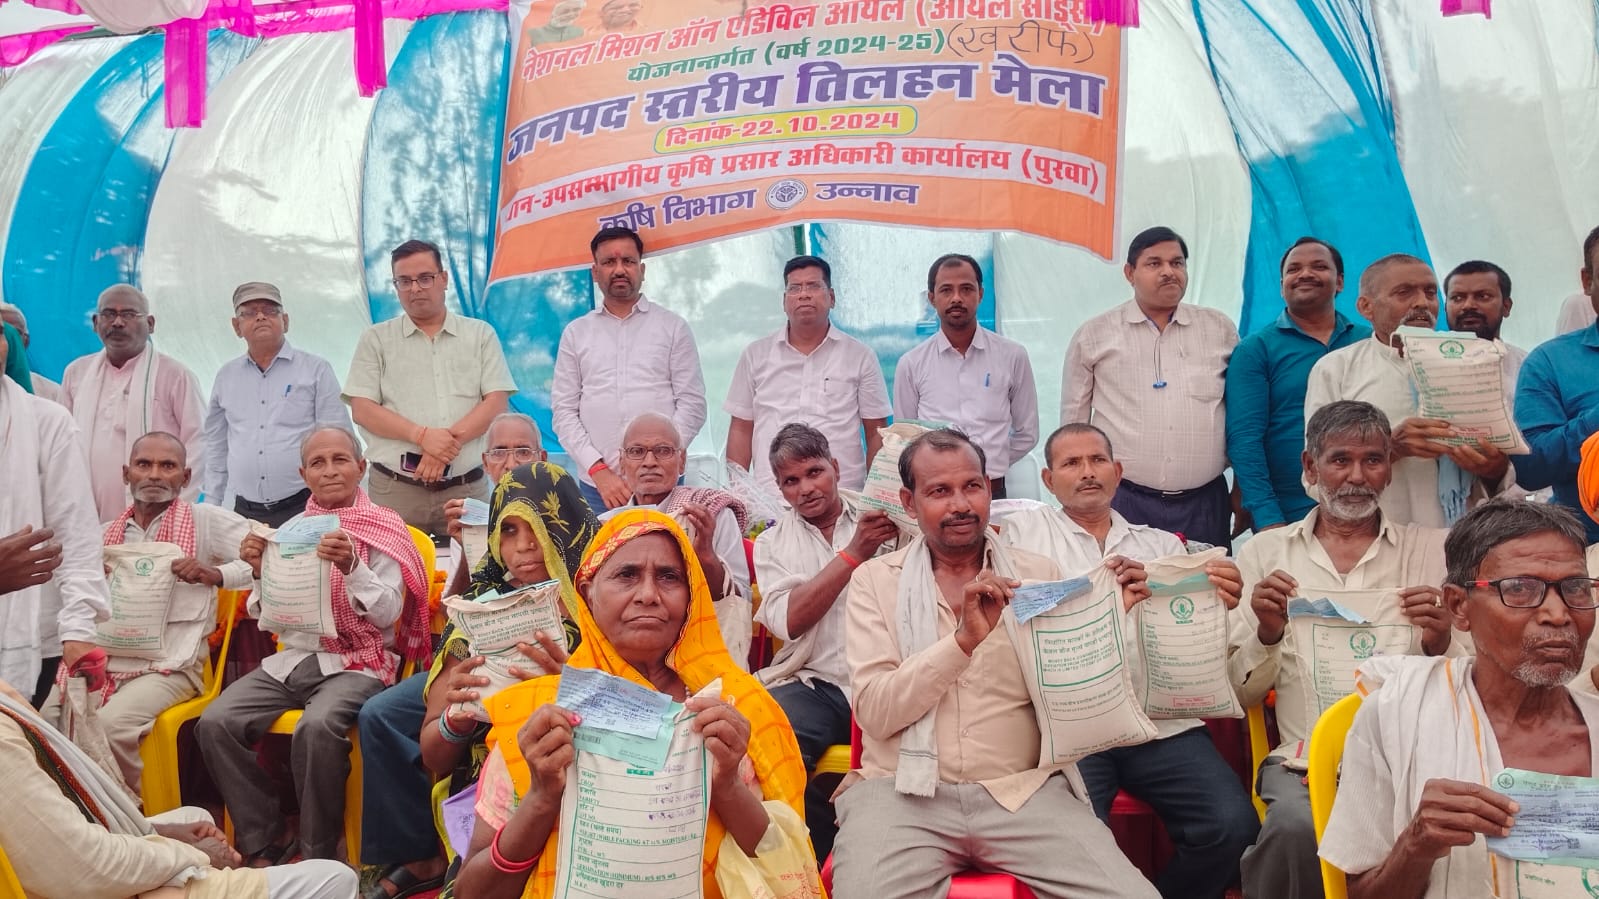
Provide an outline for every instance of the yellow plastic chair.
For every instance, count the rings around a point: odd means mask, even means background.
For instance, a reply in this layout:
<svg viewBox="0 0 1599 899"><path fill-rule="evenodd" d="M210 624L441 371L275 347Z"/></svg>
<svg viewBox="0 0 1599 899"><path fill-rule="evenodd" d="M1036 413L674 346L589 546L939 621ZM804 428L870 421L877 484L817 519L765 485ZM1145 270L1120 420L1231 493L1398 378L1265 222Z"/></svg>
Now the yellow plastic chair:
<svg viewBox="0 0 1599 899"><path fill-rule="evenodd" d="M411 538L421 557L430 587L433 580L433 574L436 570L437 549L429 536L415 527L408 526Z"/></svg>
<svg viewBox="0 0 1599 899"><path fill-rule="evenodd" d="M845 775L850 771L851 747L847 744L830 746L819 760L812 774L813 777L825 774Z"/></svg>
<svg viewBox="0 0 1599 899"><path fill-rule="evenodd" d="M248 591L219 590L217 600L222 608L220 616L223 629L223 638L216 662L212 663L207 652L203 682L205 687L200 695L171 707L157 716L152 730L141 743L140 752L143 769L141 793L144 814L148 816L158 815L182 805L178 752L178 736L184 724L199 717L221 691L239 602Z"/></svg>
<svg viewBox="0 0 1599 899"><path fill-rule="evenodd" d="M1337 792L1339 769L1348 731L1362 701L1360 694L1351 694L1333 705L1319 719L1311 734L1308 759L1308 787L1316 840L1319 845L1325 831ZM1347 899L1346 875L1323 859L1320 863L1325 899Z"/></svg>
<svg viewBox="0 0 1599 899"><path fill-rule="evenodd" d="M25 895L19 880L2 847L0 849L0 899L25 899Z"/></svg>
<svg viewBox="0 0 1599 899"><path fill-rule="evenodd" d="M1250 706L1246 711L1249 734L1252 773L1250 789L1252 801L1261 820L1266 816L1267 807L1258 792L1259 773L1272 747L1270 741L1265 715L1265 704Z"/></svg>

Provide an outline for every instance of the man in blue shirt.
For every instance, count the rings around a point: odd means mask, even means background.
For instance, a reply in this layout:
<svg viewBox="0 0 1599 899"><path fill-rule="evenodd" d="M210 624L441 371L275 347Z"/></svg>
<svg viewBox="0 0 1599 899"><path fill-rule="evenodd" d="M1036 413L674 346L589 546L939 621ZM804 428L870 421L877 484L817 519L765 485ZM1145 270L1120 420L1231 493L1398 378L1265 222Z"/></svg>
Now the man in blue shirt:
<svg viewBox="0 0 1599 899"><path fill-rule="evenodd" d="M234 497L234 510L244 517L278 527L303 511L310 492L298 472L300 440L317 425L351 426L337 378L326 359L291 347L286 340L289 321L278 287L261 281L240 284L233 294L233 329L247 344L247 354L224 364L216 374L203 431L206 448L203 487L207 503L221 504L230 492Z"/></svg>
<svg viewBox="0 0 1599 899"><path fill-rule="evenodd" d="M1301 485L1305 398L1310 371L1317 361L1330 352L1371 336L1370 328L1352 322L1335 310L1334 300L1343 287L1343 259L1333 245L1314 237L1302 237L1285 253L1280 266L1282 295L1287 307L1274 324L1243 339L1235 349L1226 374L1226 424L1227 448L1245 513L1252 519L1254 530L1260 531L1299 521L1316 505L1306 494Z"/></svg>
<svg viewBox="0 0 1599 899"><path fill-rule="evenodd" d="M1532 451L1528 455L1511 457L1520 486L1533 490L1552 486L1554 501L1581 512L1576 480L1583 441L1599 430L1599 327L1592 325L1554 338L1534 348L1522 365L1516 391L1515 419ZM1599 227L1588 233L1583 245L1582 289L1599 312ZM1582 514L1578 517L1586 523L1588 543L1599 543L1599 523Z"/></svg>

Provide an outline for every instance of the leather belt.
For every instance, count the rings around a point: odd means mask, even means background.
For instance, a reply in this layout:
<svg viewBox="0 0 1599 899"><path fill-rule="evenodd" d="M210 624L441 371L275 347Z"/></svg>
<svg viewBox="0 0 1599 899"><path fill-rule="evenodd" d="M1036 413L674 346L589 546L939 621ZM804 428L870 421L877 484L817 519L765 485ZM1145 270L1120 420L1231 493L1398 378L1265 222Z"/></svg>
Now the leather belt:
<svg viewBox="0 0 1599 899"><path fill-rule="evenodd" d="M394 471L380 463L372 462L371 467L376 471L397 481L427 490L437 492L477 482L485 477L484 469L480 466L461 475L434 482L425 482Z"/></svg>

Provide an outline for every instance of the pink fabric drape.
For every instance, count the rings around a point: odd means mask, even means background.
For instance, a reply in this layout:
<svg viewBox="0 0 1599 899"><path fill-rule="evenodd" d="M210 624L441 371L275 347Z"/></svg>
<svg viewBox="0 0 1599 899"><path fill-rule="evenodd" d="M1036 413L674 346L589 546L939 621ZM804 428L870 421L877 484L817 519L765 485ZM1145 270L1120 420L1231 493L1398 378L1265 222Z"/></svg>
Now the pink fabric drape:
<svg viewBox="0 0 1599 899"><path fill-rule="evenodd" d="M381 0L355 0L354 44L356 76L361 97L370 97L387 85L386 59L384 43L384 12Z"/></svg>
<svg viewBox="0 0 1599 899"><path fill-rule="evenodd" d="M1138 0L1087 0L1086 9L1087 16L1090 21L1123 27L1137 27L1139 23L1139 7Z"/></svg>
<svg viewBox="0 0 1599 899"><path fill-rule="evenodd" d="M82 14L82 10L74 0L24 0L30 5L43 9L61 12L74 15Z"/></svg>
<svg viewBox="0 0 1599 899"><path fill-rule="evenodd" d="M203 121L207 88L207 30L199 20L185 19L165 25L166 43L164 52L165 74L165 101L166 123L169 128L186 127L200 127Z"/></svg>
<svg viewBox="0 0 1599 899"><path fill-rule="evenodd" d="M63 27L37 32L0 36L0 68L19 65L40 50L72 34L91 30L96 26L86 24Z"/></svg>
<svg viewBox="0 0 1599 899"><path fill-rule="evenodd" d="M1441 10L1444 16L1451 16L1467 14L1479 14L1491 19L1491 0L1441 0Z"/></svg>

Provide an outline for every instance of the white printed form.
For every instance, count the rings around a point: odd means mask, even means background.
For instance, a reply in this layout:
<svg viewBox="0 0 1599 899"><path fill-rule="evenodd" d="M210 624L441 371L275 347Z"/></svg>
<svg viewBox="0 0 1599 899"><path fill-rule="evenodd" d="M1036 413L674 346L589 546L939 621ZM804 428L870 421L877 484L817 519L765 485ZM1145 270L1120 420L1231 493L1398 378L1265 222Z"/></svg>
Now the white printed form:
<svg viewBox="0 0 1599 899"><path fill-rule="evenodd" d="M1469 333L1431 331L1417 328L1400 328L1406 359L1410 365L1420 417L1445 420L1461 435L1443 442L1459 445L1485 439L1507 454L1526 454L1529 448L1515 423L1509 401L1506 396L1502 346Z"/></svg>
<svg viewBox="0 0 1599 899"><path fill-rule="evenodd" d="M693 714L681 710L670 725L671 741L663 763L653 768L580 749L568 775L561 808L555 895L563 899L697 899L703 895L702 866L709 813L709 770L703 738L692 730Z"/></svg>

